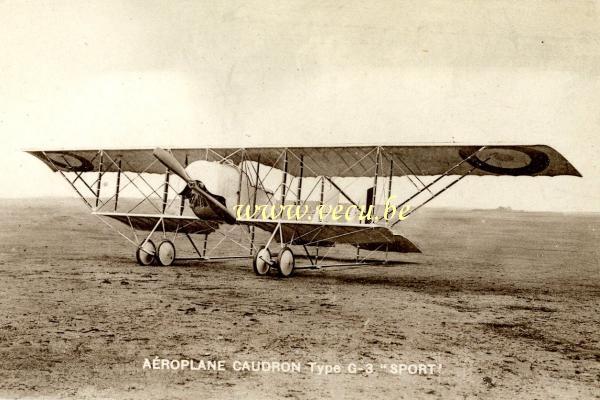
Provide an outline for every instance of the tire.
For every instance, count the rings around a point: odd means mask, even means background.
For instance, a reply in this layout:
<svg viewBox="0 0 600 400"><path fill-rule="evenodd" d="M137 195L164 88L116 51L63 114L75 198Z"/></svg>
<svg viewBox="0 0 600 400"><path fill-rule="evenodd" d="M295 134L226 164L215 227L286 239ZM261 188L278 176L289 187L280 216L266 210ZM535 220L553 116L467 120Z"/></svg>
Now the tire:
<svg viewBox="0 0 600 400"><path fill-rule="evenodd" d="M278 269L280 277L289 277L293 275L295 268L295 258L294 254L290 248L286 246L281 251L278 255Z"/></svg>
<svg viewBox="0 0 600 400"><path fill-rule="evenodd" d="M168 266L172 265L175 260L176 256L176 252L175 245L169 240L162 240L158 246L156 253L156 259L159 265L164 266Z"/></svg>
<svg viewBox="0 0 600 400"><path fill-rule="evenodd" d="M140 243L136 251L136 259L139 265L146 266L152 265L154 263L156 254L156 246L152 240L148 239L147 241Z"/></svg>
<svg viewBox="0 0 600 400"><path fill-rule="evenodd" d="M269 271L271 267L269 263L272 262L271 254L267 247L262 246L257 252L253 260L253 269L256 275L261 276L266 275ZM269 261L267 263L265 259Z"/></svg>

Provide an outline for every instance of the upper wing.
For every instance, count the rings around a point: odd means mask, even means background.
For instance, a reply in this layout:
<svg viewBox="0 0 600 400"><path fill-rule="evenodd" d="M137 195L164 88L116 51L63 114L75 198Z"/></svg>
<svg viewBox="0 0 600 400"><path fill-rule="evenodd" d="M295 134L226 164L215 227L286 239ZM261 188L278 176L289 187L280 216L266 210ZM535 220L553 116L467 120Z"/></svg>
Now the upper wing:
<svg viewBox="0 0 600 400"><path fill-rule="evenodd" d="M309 245L339 243L351 244L372 250L387 250L397 252L420 252L416 245L402 236L395 233L385 226L370 224L335 223L323 222L313 222L286 220L271 220L239 219L238 222L243 224L252 225L269 232L273 232L277 225L281 223L281 233L283 241L296 245ZM277 234L275 240L280 240Z"/></svg>
<svg viewBox="0 0 600 400"><path fill-rule="evenodd" d="M300 175L300 159L304 160L303 177L325 176L350 177L373 176L373 167L379 150L383 174L388 175L391 166L393 176L414 175L441 175L464 160L469 159L451 172L455 175L463 175L475 166L470 175L509 175L548 176L565 175L582 176L557 150L545 145L490 145L472 157L482 146L432 145L409 146L365 146L317 147L218 148L172 149L173 154L184 166L196 160L221 161L225 159L237 165L243 160L247 160L278 168L282 167L282 153L288 152L288 172L293 175ZM102 164L102 171L117 171L120 164L123 171L156 173L164 173L165 168L153 155L150 149L118 150L85 150L33 151L28 152L44 161L52 170L75 171L96 171Z"/></svg>

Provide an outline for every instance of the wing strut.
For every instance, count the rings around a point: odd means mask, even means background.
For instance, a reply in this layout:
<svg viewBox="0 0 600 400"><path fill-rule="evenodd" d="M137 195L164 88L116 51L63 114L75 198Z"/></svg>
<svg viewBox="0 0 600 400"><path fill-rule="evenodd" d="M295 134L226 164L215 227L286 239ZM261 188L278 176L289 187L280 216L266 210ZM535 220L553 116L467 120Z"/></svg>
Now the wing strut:
<svg viewBox="0 0 600 400"><path fill-rule="evenodd" d="M448 189L473 172L477 167L475 166L470 169L464 174L460 176L449 184L431 196L431 197L420 204L405 215L407 217L423 206L431 201L440 195ZM420 191L396 207L400 208L408 202L417 196L429 187L444 177L448 176L449 173L456 168L465 161L472 157L481 151L486 147L484 146L458 164L436 179ZM392 228L402 220L400 218L389 227ZM485 163L491 158L491 156L484 160Z"/></svg>
<svg viewBox="0 0 600 400"><path fill-rule="evenodd" d="M419 191L396 207L399 208L406 204L411 200L416 197L424 191L442 179L447 176L454 170L468 160L473 157L478 153L485 149L485 146L482 146L481 148L445 172L433 181L427 185ZM469 173L473 171L475 169L470 169Z"/></svg>

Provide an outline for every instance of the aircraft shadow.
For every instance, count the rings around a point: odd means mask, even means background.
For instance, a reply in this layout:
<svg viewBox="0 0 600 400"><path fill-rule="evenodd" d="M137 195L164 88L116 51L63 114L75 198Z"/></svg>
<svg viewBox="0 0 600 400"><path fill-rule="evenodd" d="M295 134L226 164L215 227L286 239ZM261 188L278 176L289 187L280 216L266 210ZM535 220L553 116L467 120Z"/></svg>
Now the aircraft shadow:
<svg viewBox="0 0 600 400"><path fill-rule="evenodd" d="M290 278L281 278L296 280L302 282L317 281L321 283L325 282L337 285L374 286L403 289L435 295L451 293L461 293L504 295L518 295L531 292L533 289L520 288L510 284L502 284L486 281L475 281L458 277L454 279L431 276L415 276L411 274L412 268L404 269L407 273L400 275L395 273L383 274L384 270L395 269L412 265L417 266L418 262L395 262L394 263L335 268L318 270L300 270ZM348 273L344 273L344 269L349 269ZM356 273L360 267L361 272ZM382 274L376 274L380 270Z"/></svg>

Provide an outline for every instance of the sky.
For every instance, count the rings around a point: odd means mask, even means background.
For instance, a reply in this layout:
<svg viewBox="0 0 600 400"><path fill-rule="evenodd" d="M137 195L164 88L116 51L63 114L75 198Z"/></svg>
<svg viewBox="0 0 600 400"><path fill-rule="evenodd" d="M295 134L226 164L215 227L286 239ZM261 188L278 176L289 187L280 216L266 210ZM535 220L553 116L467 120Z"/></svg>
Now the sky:
<svg viewBox="0 0 600 400"><path fill-rule="evenodd" d="M523 210L600 211L600 166L598 159L600 140L600 3L593 1L371 1L219 2L197 1L14 1L0 1L1 50L0 67L0 135L4 150L0 159L0 197L73 196L67 183L22 150L35 149L305 145L445 143L486 144L547 144L557 149L582 173L583 177L468 177L439 198L431 205L474 208L510 207Z"/></svg>

